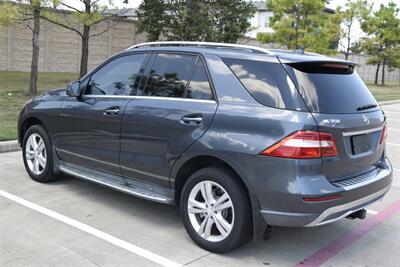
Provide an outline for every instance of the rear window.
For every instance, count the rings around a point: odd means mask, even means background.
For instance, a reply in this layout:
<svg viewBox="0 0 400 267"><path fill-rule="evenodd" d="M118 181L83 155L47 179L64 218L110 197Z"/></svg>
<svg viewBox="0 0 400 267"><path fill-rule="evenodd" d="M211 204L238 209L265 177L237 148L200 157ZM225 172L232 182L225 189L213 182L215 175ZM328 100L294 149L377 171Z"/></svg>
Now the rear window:
<svg viewBox="0 0 400 267"><path fill-rule="evenodd" d="M364 83L354 70L354 66L350 65L324 62L318 63L294 63L285 65L290 75L303 96L307 105L312 112L333 114L346 113L354 113L377 110L377 107L366 110L357 111L358 108L365 106L372 106L378 104Z"/></svg>
<svg viewBox="0 0 400 267"><path fill-rule="evenodd" d="M239 79L243 85L252 96L255 99L262 104L271 107L283 109L298 110L302 110L306 109L300 95L285 70L279 62L272 62L227 58L222 58L225 63Z"/></svg>

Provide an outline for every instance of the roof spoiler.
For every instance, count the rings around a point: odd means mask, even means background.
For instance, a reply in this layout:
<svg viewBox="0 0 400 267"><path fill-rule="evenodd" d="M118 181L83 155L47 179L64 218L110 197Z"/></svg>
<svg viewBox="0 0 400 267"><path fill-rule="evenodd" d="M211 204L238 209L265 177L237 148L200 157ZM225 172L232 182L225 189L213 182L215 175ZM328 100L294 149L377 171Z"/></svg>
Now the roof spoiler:
<svg viewBox="0 0 400 267"><path fill-rule="evenodd" d="M344 61L334 61L336 60L331 61L327 60L328 61L313 61L297 62L285 63L288 65L295 69L296 69L302 72L309 73L317 73L338 74L350 74L354 72L355 63Z"/></svg>

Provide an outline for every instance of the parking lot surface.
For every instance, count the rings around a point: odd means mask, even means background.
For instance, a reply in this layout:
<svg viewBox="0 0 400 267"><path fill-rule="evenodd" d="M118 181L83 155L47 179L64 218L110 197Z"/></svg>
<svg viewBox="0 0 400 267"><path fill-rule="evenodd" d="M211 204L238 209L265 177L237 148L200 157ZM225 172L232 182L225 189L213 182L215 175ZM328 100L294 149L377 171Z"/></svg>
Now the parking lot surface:
<svg viewBox="0 0 400 267"><path fill-rule="evenodd" d="M400 266L400 104L382 106L388 117L389 134L387 142L387 152L394 168L394 178L392 188L383 200L368 207L367 220L352 220L344 219L329 225L311 228L274 228L272 238L260 245L250 242L243 247L224 255L212 254L196 246L185 232L177 207L150 202L66 175L56 182L48 184L40 184L30 179L24 169L20 151L0 154L0 266L176 266L365 266Z"/></svg>

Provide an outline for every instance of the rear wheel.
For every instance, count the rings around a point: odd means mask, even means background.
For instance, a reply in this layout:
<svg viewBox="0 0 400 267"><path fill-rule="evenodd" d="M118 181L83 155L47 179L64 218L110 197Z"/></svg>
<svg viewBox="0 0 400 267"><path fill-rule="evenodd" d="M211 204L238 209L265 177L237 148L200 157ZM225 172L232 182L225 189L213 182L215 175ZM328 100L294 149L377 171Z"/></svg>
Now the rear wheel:
<svg viewBox="0 0 400 267"><path fill-rule="evenodd" d="M40 125L32 125L26 132L24 136L22 147L22 151L24 164L27 171L31 178L39 182L48 182L57 179L58 175L54 173L53 168L53 156L50 141L46 132Z"/></svg>
<svg viewBox="0 0 400 267"><path fill-rule="evenodd" d="M251 236L251 212L249 200L246 191L240 183L235 175L228 171L221 168L209 167L197 171L191 175L185 184L182 191L180 207L184 225L188 233L195 242L201 247L215 253L223 253L238 247L248 241Z"/></svg>

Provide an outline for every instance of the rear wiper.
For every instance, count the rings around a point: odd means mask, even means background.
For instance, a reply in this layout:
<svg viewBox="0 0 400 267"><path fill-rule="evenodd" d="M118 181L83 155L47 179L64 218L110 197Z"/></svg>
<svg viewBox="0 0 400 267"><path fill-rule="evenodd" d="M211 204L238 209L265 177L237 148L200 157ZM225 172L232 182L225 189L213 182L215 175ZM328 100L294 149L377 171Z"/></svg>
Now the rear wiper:
<svg viewBox="0 0 400 267"><path fill-rule="evenodd" d="M373 108L377 107L377 104L366 104L368 105L364 105L357 108L357 111L360 111Z"/></svg>

